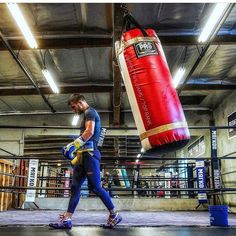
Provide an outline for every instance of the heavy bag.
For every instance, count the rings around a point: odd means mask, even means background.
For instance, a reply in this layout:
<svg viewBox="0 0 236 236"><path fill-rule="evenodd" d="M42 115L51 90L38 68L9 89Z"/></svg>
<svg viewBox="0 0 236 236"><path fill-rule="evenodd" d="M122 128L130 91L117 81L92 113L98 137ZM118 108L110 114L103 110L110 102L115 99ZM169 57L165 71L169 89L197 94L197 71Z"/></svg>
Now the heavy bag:
<svg viewBox="0 0 236 236"><path fill-rule="evenodd" d="M119 65L135 121L143 148L147 151L173 151L186 145L190 137L188 126L186 122L182 107L175 89L173 85L172 79L164 53L159 39L153 29L146 29L146 37L143 36L143 30L136 28L127 31L122 34L121 42L116 42L116 53Z"/></svg>

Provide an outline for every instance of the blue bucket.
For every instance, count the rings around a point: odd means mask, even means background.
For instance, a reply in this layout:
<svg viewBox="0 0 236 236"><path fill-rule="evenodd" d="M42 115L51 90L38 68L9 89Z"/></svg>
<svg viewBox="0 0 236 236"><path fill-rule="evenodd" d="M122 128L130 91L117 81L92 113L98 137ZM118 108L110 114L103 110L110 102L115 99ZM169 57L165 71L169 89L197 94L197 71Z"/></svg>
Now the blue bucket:
<svg viewBox="0 0 236 236"><path fill-rule="evenodd" d="M219 205L215 206L208 206L208 208L210 215L210 225L215 226L229 227L228 226L228 206L226 205Z"/></svg>

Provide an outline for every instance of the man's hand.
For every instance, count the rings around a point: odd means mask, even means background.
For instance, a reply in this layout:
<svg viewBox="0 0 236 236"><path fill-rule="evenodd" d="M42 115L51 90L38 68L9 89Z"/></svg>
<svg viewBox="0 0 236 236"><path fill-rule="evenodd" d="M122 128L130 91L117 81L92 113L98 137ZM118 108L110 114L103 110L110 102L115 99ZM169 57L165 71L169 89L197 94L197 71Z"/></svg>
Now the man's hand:
<svg viewBox="0 0 236 236"><path fill-rule="evenodd" d="M85 143L85 142L81 136L79 137L75 140L73 141L75 142L72 142L75 147L76 150L80 149Z"/></svg>
<svg viewBox="0 0 236 236"><path fill-rule="evenodd" d="M68 150L73 146L75 146L76 151L77 150L81 148L85 143L85 142L81 136L79 137L72 142L66 145L66 149Z"/></svg>
<svg viewBox="0 0 236 236"><path fill-rule="evenodd" d="M67 159L72 160L74 159L76 155L76 151L80 149L85 143L82 138L81 136L72 142L68 144L64 147L62 149L62 153Z"/></svg>

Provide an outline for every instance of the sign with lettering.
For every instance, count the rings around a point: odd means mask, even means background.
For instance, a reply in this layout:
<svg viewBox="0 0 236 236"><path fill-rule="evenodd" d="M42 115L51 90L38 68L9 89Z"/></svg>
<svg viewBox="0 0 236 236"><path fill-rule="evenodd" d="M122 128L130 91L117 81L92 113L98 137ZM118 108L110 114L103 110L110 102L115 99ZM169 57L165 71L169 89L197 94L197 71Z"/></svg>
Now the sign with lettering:
<svg viewBox="0 0 236 236"><path fill-rule="evenodd" d="M65 170L65 176L66 178L64 182L64 186L65 188L69 188L70 184L70 170ZM69 190L65 189L64 192L64 197L69 197Z"/></svg>
<svg viewBox="0 0 236 236"><path fill-rule="evenodd" d="M236 135L236 111L232 113L228 116L228 126L235 126L235 128L232 128L228 129L228 132L229 138L235 137Z"/></svg>
<svg viewBox="0 0 236 236"><path fill-rule="evenodd" d="M220 189L221 187L221 181L220 174L220 170L218 169L214 169L214 174L213 172L214 178L214 185L215 189ZM218 165L216 166L219 168Z"/></svg>
<svg viewBox="0 0 236 236"><path fill-rule="evenodd" d="M171 177L171 173L169 172L165 172L165 188L170 189L171 187L171 180L170 182ZM169 192L171 191L165 191L165 198L170 198L171 193Z"/></svg>
<svg viewBox="0 0 236 236"><path fill-rule="evenodd" d="M214 150L212 151L217 150L217 135L216 130L211 130L211 149ZM217 157L217 155L215 156L214 154L214 157Z"/></svg>
<svg viewBox="0 0 236 236"><path fill-rule="evenodd" d="M196 167L197 183L197 188L202 189L204 190L198 190L198 200L200 204L207 203L207 196L205 188L206 188L206 174L205 170L204 161L202 160L197 160L196 163Z"/></svg>
<svg viewBox="0 0 236 236"><path fill-rule="evenodd" d="M101 148L103 145L104 140L107 130L106 128L101 128L101 130L97 145L97 146Z"/></svg>
<svg viewBox="0 0 236 236"><path fill-rule="evenodd" d="M158 53L157 46L156 48L155 42L149 41L144 41L134 44L135 51L138 58L151 55L157 55Z"/></svg>
<svg viewBox="0 0 236 236"><path fill-rule="evenodd" d="M213 181L213 187L216 189L220 189L221 187L220 173L220 169L217 154L217 132L215 128L214 128L210 130L211 140L211 153L212 163Z"/></svg>
<svg viewBox="0 0 236 236"><path fill-rule="evenodd" d="M30 159L29 163L28 176L28 181L27 186L30 187L35 187L37 186L37 182L38 164L39 160L37 159ZM33 202L35 201L36 191L35 189L27 189L26 196L26 202Z"/></svg>

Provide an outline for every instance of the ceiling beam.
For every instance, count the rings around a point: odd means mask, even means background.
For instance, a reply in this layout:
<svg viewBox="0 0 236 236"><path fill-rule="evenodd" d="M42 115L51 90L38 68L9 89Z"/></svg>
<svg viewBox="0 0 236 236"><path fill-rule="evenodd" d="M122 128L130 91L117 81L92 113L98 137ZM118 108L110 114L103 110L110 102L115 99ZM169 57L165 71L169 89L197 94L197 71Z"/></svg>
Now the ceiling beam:
<svg viewBox="0 0 236 236"><path fill-rule="evenodd" d="M113 47L113 40L112 35L107 35L107 34L99 36L100 35L85 35L83 36L79 35L74 34L70 35L46 35L42 37L36 37L38 45L38 49L68 49L77 48L100 47ZM175 46L194 45L199 44L197 41L198 35L181 35L181 33L177 35L175 34L169 35L161 34L158 36L163 46ZM212 45L236 45L236 35L226 34L224 35L219 35L215 37L211 44ZM29 46L25 41L23 37L6 37L10 45L13 50L29 50ZM8 50L4 46L2 41L0 39L0 51Z"/></svg>
<svg viewBox="0 0 236 236"><path fill-rule="evenodd" d="M200 35L196 34L198 35L162 35L158 36L163 46L181 46L190 45L188 46L195 45L201 45L198 41L198 36ZM236 35L219 35L215 37L211 44L212 45L235 45L236 43Z"/></svg>
<svg viewBox="0 0 236 236"><path fill-rule="evenodd" d="M35 110L33 111L23 111L5 112L0 112L0 117L3 116L30 116L34 115L38 116L40 115L45 116L58 114L56 115L70 115L74 113L71 111L58 111L54 113L48 112L50 111ZM212 111L211 109L207 107L203 107L191 105L183 105L183 110L186 111ZM108 114L114 112L111 110L105 110L97 109L98 114L99 113ZM122 108L121 113L132 113L131 109L129 109L123 110Z"/></svg>
<svg viewBox="0 0 236 236"><path fill-rule="evenodd" d="M215 90L236 90L236 84L212 84L208 83L210 84L204 83L206 84L186 84L184 87L183 91L192 90L190 91L195 90L197 91L202 90L212 90L210 91Z"/></svg>
<svg viewBox="0 0 236 236"><path fill-rule="evenodd" d="M87 37L89 38L64 38L44 39L38 39L37 41L38 45L38 49L65 49L78 48L99 47L112 47L112 39L110 38L91 38ZM20 50L18 49L25 50L29 50L29 47L25 41L26 40L9 40L10 47L14 50ZM6 49L1 41L0 44L0 50L6 50Z"/></svg>
<svg viewBox="0 0 236 236"><path fill-rule="evenodd" d="M112 101L113 111L113 125L120 125L121 119L121 109L122 89L122 80L120 71L119 67L117 63L113 62L113 82L114 86L113 93ZM123 13L121 10L121 4L119 3L114 3L113 6L113 29L114 33L113 44L113 58L114 60L116 56L115 53L115 47L114 49L115 42L121 39L122 29L123 17Z"/></svg>
<svg viewBox="0 0 236 236"><path fill-rule="evenodd" d="M206 96L202 95L197 95L193 96L192 95L188 96L181 96L179 97L180 99L181 104L184 105L198 105L203 101Z"/></svg>
<svg viewBox="0 0 236 236"><path fill-rule="evenodd" d="M113 92L114 84L109 81L105 81L103 82L85 83L65 85L59 85L60 93L60 94L83 93L106 93ZM204 83L206 84L189 84L185 85L183 91L203 91L236 90L236 84L210 84ZM10 86L6 87L0 87L0 92L1 96L10 96L37 95L38 93L34 86ZM48 86L39 86L39 89L41 93L46 94L48 95L53 94L50 87ZM121 88L122 92L125 92L125 87L122 83ZM180 97L185 96L183 93Z"/></svg>
<svg viewBox="0 0 236 236"><path fill-rule="evenodd" d="M113 89L113 84L109 81L102 81L98 83L94 82L95 83L83 83L77 84L63 85L59 86L60 94L82 93L100 93L111 92ZM34 86L11 86L9 87L0 87L0 92L1 96L11 96L30 95L37 95L38 93ZM39 89L41 93L46 94L54 94L49 86L39 86Z"/></svg>

